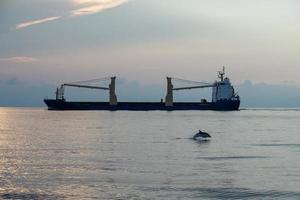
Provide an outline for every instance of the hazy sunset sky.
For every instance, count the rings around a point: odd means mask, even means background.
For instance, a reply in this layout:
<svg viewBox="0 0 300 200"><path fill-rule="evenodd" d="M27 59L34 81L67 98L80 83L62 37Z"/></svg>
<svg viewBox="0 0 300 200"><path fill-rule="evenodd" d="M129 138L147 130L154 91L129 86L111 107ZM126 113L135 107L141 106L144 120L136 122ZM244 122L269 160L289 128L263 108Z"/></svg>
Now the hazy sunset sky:
<svg viewBox="0 0 300 200"><path fill-rule="evenodd" d="M42 0L0 0L0 79L15 79L26 82L55 84L64 81L71 81L82 80L113 75L132 80L137 80L142 82L164 84L166 75L195 80L216 80L216 71L225 63L229 74L235 84L239 84L246 80L276 84L286 83L300 86L300 67L299 63L300 47L300 0L294 0Z"/></svg>

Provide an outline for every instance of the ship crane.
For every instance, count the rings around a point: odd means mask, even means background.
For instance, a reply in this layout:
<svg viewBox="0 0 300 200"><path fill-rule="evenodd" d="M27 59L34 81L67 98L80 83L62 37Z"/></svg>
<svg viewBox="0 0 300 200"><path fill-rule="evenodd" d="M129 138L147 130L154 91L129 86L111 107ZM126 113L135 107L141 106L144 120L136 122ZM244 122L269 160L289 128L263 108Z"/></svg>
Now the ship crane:
<svg viewBox="0 0 300 200"><path fill-rule="evenodd" d="M116 77L105 77L105 78L89 80L85 81L74 82L70 83L65 83L60 86L60 88L57 88L56 93L56 99L59 100L65 101L64 95L65 89L65 87L70 87L85 88L89 89L108 90L109 92L109 101L110 105L117 105L117 97L115 91L115 85ZM110 81L109 87L105 87L90 85L89 84L98 82L102 81L106 81L108 80L110 79L111 83Z"/></svg>
<svg viewBox="0 0 300 200"><path fill-rule="evenodd" d="M215 83L211 83L195 81L188 80L176 78L171 77L167 77L167 93L165 101L165 105L168 106L173 106L173 91L188 90L194 89L205 88L215 87ZM172 85L172 80L188 83L190 84L191 83L195 84L196 86L178 87L174 88L173 83Z"/></svg>

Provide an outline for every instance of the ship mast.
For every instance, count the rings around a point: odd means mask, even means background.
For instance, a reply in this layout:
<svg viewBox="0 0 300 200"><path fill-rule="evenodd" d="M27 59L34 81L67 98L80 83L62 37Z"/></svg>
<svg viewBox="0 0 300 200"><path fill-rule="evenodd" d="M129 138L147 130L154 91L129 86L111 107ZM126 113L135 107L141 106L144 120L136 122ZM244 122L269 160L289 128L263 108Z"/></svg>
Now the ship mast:
<svg viewBox="0 0 300 200"><path fill-rule="evenodd" d="M222 71L218 71L218 74L219 72L218 78L220 78L222 82L224 79L225 71L225 67L223 64L223 70Z"/></svg>

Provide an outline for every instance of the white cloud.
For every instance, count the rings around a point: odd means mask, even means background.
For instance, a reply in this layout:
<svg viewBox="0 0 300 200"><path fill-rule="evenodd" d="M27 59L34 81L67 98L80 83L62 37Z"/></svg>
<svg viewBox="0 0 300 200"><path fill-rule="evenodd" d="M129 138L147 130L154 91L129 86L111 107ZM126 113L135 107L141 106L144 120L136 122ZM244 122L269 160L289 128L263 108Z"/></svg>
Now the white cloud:
<svg viewBox="0 0 300 200"><path fill-rule="evenodd" d="M3 61L1 62L16 63L29 63L38 61L38 59L33 57L19 56L17 57L12 57L4 58L0 58L0 62Z"/></svg>
<svg viewBox="0 0 300 200"><path fill-rule="evenodd" d="M16 26L15 28L16 30L30 26L39 24L47 22L56 20L61 18L61 16L53 16L55 17L51 17L35 20L29 21L21 23L17 25Z"/></svg>
<svg viewBox="0 0 300 200"><path fill-rule="evenodd" d="M70 11L66 11L68 12L67 16L74 17L95 14L102 11L116 7L117 7L129 1L127 0L71 0L71 3L75 5L77 8ZM29 21L20 23L15 26L15 30L25 28L30 26L44 23L60 19L63 16L51 16L53 17L48 17L46 18Z"/></svg>
<svg viewBox="0 0 300 200"><path fill-rule="evenodd" d="M127 2L129 0L73 0L74 3L80 5L85 5L85 6L78 9L72 10L70 15L73 16L77 16L94 14L102 11L108 9L116 7L121 5Z"/></svg>

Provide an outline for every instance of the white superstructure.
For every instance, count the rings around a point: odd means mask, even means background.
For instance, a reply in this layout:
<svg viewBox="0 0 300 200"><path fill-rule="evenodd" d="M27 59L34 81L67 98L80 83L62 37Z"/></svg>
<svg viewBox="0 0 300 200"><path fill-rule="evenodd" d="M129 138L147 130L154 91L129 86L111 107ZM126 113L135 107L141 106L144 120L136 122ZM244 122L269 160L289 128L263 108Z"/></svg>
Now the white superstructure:
<svg viewBox="0 0 300 200"><path fill-rule="evenodd" d="M216 102L220 100L232 100L233 98L237 98L237 96L235 94L234 88L231 83L229 78L226 77L224 80L225 70L225 69L223 66L223 71L219 71L219 76L217 76L221 79L220 81L216 81L212 90L212 102Z"/></svg>

